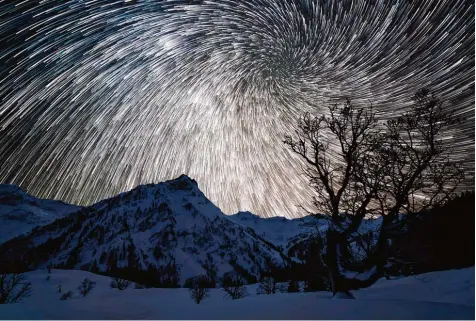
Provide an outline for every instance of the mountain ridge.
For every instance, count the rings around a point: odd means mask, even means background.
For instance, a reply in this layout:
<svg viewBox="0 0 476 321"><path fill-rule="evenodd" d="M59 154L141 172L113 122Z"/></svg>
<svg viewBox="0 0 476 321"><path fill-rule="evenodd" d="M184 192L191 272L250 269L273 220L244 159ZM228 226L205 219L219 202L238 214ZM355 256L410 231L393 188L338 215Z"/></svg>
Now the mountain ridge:
<svg viewBox="0 0 476 321"><path fill-rule="evenodd" d="M57 200L43 199L37 198L29 194L20 187L16 185L8 184L0 184L0 226L2 227L0 235L0 243L23 234L27 233L37 226L47 225L57 219L70 214L81 209L83 207L70 204Z"/></svg>
<svg viewBox="0 0 476 321"><path fill-rule="evenodd" d="M209 274L216 278L230 272L237 272L250 281L256 280L265 271L271 268L286 266L289 260L278 247L257 235L254 230L236 223L205 197L194 180L184 174L175 179L155 184L140 185L129 191L96 203L73 214L59 219L50 224L34 228L28 235L8 241L0 246L0 254L5 264L23 265L24 269L40 268L48 264L64 268L72 268L111 273L127 271L128 273L151 270L160 275L156 283L160 285L180 284L187 278L199 274Z"/></svg>

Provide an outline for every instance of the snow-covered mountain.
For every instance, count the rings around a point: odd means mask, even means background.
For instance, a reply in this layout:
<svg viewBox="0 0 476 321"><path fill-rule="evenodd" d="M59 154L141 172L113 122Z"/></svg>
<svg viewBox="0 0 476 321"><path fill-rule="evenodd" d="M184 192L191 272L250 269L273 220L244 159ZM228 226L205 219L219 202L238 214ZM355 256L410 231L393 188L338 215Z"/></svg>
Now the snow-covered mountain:
<svg viewBox="0 0 476 321"><path fill-rule="evenodd" d="M289 219L282 217L262 218L249 212L240 212L234 215L230 215L229 218L235 222L249 228L252 228L257 234L275 245L281 246L286 252L288 248L294 241L303 239L309 236L314 235L323 228L327 228L327 222L324 220L320 220L313 216L308 216L301 218L293 219Z"/></svg>
<svg viewBox="0 0 476 321"><path fill-rule="evenodd" d="M151 282L164 286L172 286L177 283L182 284L185 279L200 274L208 274L212 276L220 277L227 272L236 271L251 281L269 268L286 266L288 259L275 245L261 237L252 229L231 219L205 197L193 179L183 175L176 179L157 184L142 185L130 191L100 202L56 221L48 225L34 228L29 235L12 240L0 246L0 256L5 264L27 264L23 268L34 269L49 263L61 268L82 269L100 272L119 273L142 274L144 278L156 278Z"/></svg>
<svg viewBox="0 0 476 321"><path fill-rule="evenodd" d="M311 216L290 220L282 217L262 218L249 212L242 212L228 216L208 200L198 187L195 181L183 175L176 179L157 184L141 185L132 190L81 209L76 213L50 223L61 215L54 215L56 209L73 211L79 208L61 202L35 199L16 187L10 187L11 192L2 206L10 208L9 212L21 213L24 207L33 204L42 205L35 213L53 213L49 215L28 215L29 226L22 221L21 228L17 227L15 236L33 229L29 235L9 242L0 248L0 256L7 258L3 263L22 262L26 264L25 269L34 269L50 263L58 267L82 269L98 272L129 274L139 271L149 271L141 277L148 278L153 274L162 275L158 285L169 285L183 282L186 278L200 274L208 274L218 277L229 271L237 271L251 281L260 276L263 271L278 267L284 267L290 262L305 263L311 257L319 256L328 222L323 216ZM376 227L377 220L367 220L362 224L361 233ZM359 248L354 246L357 253Z"/></svg>
<svg viewBox="0 0 476 321"><path fill-rule="evenodd" d="M303 262L308 255L309 248L319 240L324 238L329 222L324 215L310 216L294 219L287 219L283 217L262 218L249 212L241 212L229 216L230 219L237 223L254 230L256 234L277 246L290 258L297 262ZM364 219L356 234L360 235L364 235L369 232L374 234L372 238L367 238L367 242L372 242L376 241L376 235L381 223L381 219ZM368 247L372 244L362 244L360 237L359 243L354 240L350 239L350 245L356 255L360 254L364 255L362 247ZM309 255L319 255L319 253L313 253Z"/></svg>
<svg viewBox="0 0 476 321"><path fill-rule="evenodd" d="M81 207L64 203L60 201L35 198L24 191L16 185L0 184L0 243L31 231L34 227L48 224L52 222L56 219L77 211L81 209Z"/></svg>

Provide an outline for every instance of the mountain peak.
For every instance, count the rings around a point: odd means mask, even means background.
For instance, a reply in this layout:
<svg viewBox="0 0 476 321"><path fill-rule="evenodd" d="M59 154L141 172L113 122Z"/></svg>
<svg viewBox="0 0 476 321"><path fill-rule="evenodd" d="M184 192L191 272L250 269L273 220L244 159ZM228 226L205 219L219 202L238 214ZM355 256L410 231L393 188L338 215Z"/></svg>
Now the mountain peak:
<svg viewBox="0 0 476 321"><path fill-rule="evenodd" d="M231 272L240 273L251 282L256 282L262 272L270 266L277 267L284 266L288 260L279 249L256 235L253 230L231 220L200 191L196 181L184 174L174 179L156 184L139 185L134 189L86 208L77 214L49 225L36 229L29 234L0 246L0 265L4 263L5 253L14 253L7 259L13 262L27 262L37 267L48 262L64 268L86 269L103 272L126 273L125 266L139 278L146 277L145 270L153 274L156 285L165 286L181 284L187 278L206 273L219 277ZM38 252L37 247L50 249L46 254L37 260L34 253ZM145 279L137 282L150 282ZM23 248L26 244L32 248Z"/></svg>
<svg viewBox="0 0 476 321"><path fill-rule="evenodd" d="M181 174L180 176L174 179L165 182L166 184L174 190L190 190L194 188L198 187L198 185L196 181L188 176L184 174Z"/></svg>

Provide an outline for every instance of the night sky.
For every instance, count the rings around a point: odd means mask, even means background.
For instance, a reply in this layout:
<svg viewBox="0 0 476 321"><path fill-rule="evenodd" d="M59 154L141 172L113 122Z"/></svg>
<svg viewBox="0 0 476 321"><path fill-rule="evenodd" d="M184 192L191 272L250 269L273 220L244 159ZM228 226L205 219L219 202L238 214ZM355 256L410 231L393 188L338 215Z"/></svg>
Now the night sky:
<svg viewBox="0 0 476 321"><path fill-rule="evenodd" d="M0 9L0 182L15 183L36 196L59 199L76 204L86 205L145 183L156 183L185 173L197 181L201 190L227 214L246 209L264 217L275 216L297 217L307 214L297 205L311 204L313 195L302 172L300 160L282 144L283 136L292 132L298 117L304 112L325 113L329 104L346 97L363 106L373 104L381 118L388 119L408 109L415 91L426 86L445 100L447 108L454 108L465 121L445 139L454 149L452 157L465 162L468 174L474 173L474 1L442 0L387 1L377 0L222 0L206 1L151 0L137 1L90 0L1 1ZM474 188L472 177L463 187Z"/></svg>

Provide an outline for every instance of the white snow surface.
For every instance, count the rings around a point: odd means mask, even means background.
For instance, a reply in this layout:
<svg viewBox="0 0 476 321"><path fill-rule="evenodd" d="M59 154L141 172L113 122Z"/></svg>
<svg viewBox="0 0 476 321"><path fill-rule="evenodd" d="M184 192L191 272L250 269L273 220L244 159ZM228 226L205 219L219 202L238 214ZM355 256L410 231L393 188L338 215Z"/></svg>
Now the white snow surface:
<svg viewBox="0 0 476 321"><path fill-rule="evenodd" d="M34 227L48 224L52 222L56 219L77 211L81 209L81 207L65 203L57 200L39 199L28 194L19 187L15 185L4 184L0 184L0 243L31 231Z"/></svg>
<svg viewBox="0 0 476 321"><path fill-rule="evenodd" d="M463 269L428 273L413 277L407 277L396 280L381 280L369 288L353 292L355 300L332 299L329 292L291 293L278 293L270 295L256 295L256 285L248 285L249 296L238 300L225 299L221 289L212 289L209 297L198 305L193 302L187 289L135 289L131 286L123 292L109 287L110 278L78 270L52 270L50 280L46 280L48 275L46 269L26 273L27 279L32 282L32 294L20 303L0 305L0 319L207 319L211 320L218 319L474 319L474 293L474 267ZM85 277L98 283L90 295L82 298L75 289ZM58 285L62 286L62 292L70 290L74 292L73 299L66 301L59 301Z"/></svg>
<svg viewBox="0 0 476 321"><path fill-rule="evenodd" d="M282 217L262 218L249 212L241 212L229 216L229 219L245 227L251 228L261 237L278 246L287 247L294 238L314 235L322 228L323 220L319 221L312 216L307 216L303 218L289 219Z"/></svg>

